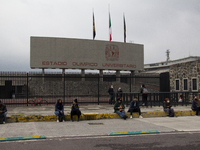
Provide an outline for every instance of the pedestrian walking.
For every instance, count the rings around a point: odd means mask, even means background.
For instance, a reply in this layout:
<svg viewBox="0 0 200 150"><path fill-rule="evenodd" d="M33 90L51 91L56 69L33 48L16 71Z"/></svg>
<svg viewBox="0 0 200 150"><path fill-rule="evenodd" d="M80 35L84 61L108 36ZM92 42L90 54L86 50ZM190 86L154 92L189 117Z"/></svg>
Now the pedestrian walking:
<svg viewBox="0 0 200 150"><path fill-rule="evenodd" d="M114 98L114 94L113 85L111 85L108 91L110 97L109 98L109 104L112 104L112 102Z"/></svg>

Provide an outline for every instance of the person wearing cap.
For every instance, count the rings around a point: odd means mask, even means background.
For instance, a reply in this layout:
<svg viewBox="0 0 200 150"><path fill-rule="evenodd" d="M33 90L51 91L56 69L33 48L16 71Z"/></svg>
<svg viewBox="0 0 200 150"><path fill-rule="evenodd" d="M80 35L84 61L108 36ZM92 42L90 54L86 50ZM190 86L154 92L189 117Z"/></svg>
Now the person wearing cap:
<svg viewBox="0 0 200 150"><path fill-rule="evenodd" d="M130 106L128 110L129 113L130 111L130 118L132 118L132 112L138 112L139 114L139 118L143 118L141 115L141 111L139 107L138 97L137 99L137 97L133 97L135 98L131 101Z"/></svg>
<svg viewBox="0 0 200 150"><path fill-rule="evenodd" d="M60 99L59 98L55 104L55 114L57 117L57 122L59 122L59 115L63 116L63 119L64 117L64 107L62 103L62 100ZM63 120L64 123L64 119Z"/></svg>
<svg viewBox="0 0 200 150"><path fill-rule="evenodd" d="M80 107L77 101L77 99L75 99L72 104L71 107L71 120L73 123L73 115L77 115L78 117L78 121L79 121L81 113L80 108L79 110Z"/></svg>
<svg viewBox="0 0 200 150"><path fill-rule="evenodd" d="M125 107L120 97L118 97L116 102L114 106L114 112L118 114L119 116L125 120L126 120L127 116L125 114L125 110L124 112L125 108Z"/></svg>
<svg viewBox="0 0 200 150"><path fill-rule="evenodd" d="M3 123L4 125L6 120L7 110L6 105L2 103L1 99L0 101L0 118L3 117Z"/></svg>

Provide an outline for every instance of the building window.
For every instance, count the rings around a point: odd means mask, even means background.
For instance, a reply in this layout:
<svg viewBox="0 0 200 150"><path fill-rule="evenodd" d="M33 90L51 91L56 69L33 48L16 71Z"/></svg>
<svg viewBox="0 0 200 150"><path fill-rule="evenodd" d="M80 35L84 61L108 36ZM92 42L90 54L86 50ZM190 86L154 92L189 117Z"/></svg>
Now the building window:
<svg viewBox="0 0 200 150"><path fill-rule="evenodd" d="M183 90L186 91L188 90L188 79L183 79Z"/></svg>
<svg viewBox="0 0 200 150"><path fill-rule="evenodd" d="M180 90L180 81L179 80L175 80L175 90L178 91Z"/></svg>
<svg viewBox="0 0 200 150"><path fill-rule="evenodd" d="M192 81L192 91L197 91L198 90L197 87L198 89L197 84L197 78L193 78Z"/></svg>

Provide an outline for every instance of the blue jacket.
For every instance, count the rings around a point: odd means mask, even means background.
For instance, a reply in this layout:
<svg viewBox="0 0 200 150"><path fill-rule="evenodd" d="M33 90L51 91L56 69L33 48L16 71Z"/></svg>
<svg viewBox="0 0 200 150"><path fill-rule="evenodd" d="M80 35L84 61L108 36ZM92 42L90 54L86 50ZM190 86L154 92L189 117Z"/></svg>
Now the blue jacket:
<svg viewBox="0 0 200 150"><path fill-rule="evenodd" d="M59 106L59 104L58 106L56 102L55 105L55 111L62 111L60 110L64 111L64 109L63 104Z"/></svg>
<svg viewBox="0 0 200 150"><path fill-rule="evenodd" d="M75 111L79 110L79 106L80 108L79 104L76 104L74 107L73 102L71 106L71 111Z"/></svg>
<svg viewBox="0 0 200 150"><path fill-rule="evenodd" d="M133 109L139 108L139 103L140 102L136 101L136 106L134 106L135 102L133 99L130 104L130 106L128 110L129 113L130 111L130 109L135 108Z"/></svg>

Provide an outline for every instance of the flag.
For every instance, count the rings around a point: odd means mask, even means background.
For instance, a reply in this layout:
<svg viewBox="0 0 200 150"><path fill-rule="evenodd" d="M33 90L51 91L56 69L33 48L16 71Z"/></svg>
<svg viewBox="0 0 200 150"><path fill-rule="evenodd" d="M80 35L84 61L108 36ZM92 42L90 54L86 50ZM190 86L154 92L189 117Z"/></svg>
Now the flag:
<svg viewBox="0 0 200 150"><path fill-rule="evenodd" d="M94 12L93 13L93 41L96 35L95 25Z"/></svg>
<svg viewBox="0 0 200 150"><path fill-rule="evenodd" d="M109 14L109 36L110 42L112 39L112 35L111 22L110 11Z"/></svg>
<svg viewBox="0 0 200 150"><path fill-rule="evenodd" d="M123 16L124 22L124 43L126 43L126 27L125 16Z"/></svg>

